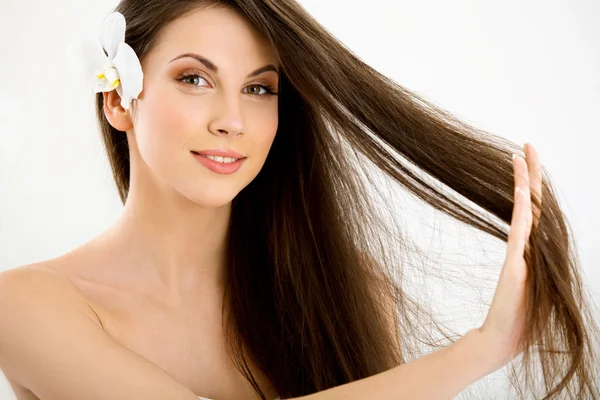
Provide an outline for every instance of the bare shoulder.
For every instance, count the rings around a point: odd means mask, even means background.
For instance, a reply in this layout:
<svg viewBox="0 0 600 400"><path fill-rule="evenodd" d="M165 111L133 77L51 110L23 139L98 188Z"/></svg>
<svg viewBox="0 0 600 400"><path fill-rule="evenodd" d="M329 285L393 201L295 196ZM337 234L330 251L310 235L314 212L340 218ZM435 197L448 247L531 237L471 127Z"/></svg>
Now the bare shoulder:
<svg viewBox="0 0 600 400"><path fill-rule="evenodd" d="M95 312L88 304L85 298L68 278L44 264L30 264L0 272L0 313L5 321L10 321L18 318L27 304L44 302L50 296L55 300L81 310L95 323L102 327L102 323ZM17 400L38 400L37 396L17 381L7 370L3 368L3 374L13 390ZM66 307L63 312L68 312Z"/></svg>
<svg viewBox="0 0 600 400"><path fill-rule="evenodd" d="M68 277L51 269L33 265L29 265L0 272L0 368L11 382L11 386L28 391L43 400L74 400L84 398L90 400L143 398L147 400L156 400L168 398L197 399L195 394L157 365L116 342L104 330L96 314L88 304L85 297ZM18 399L37 399L24 395Z"/></svg>
<svg viewBox="0 0 600 400"><path fill-rule="evenodd" d="M22 303L18 300L27 301L43 301L50 296L54 300L66 305L82 310L99 326L103 326L97 314L89 304L85 296L69 278L52 267L51 263L27 264L26 265L0 272L0 311L4 313L20 313L19 307L15 306Z"/></svg>

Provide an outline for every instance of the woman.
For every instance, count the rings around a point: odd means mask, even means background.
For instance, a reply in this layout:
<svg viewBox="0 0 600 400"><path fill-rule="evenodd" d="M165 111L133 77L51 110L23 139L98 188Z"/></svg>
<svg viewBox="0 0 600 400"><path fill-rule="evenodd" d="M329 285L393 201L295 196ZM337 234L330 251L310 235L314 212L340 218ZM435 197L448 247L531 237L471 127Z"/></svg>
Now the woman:
<svg viewBox="0 0 600 400"><path fill-rule="evenodd" d="M520 147L464 124L363 64L293 1L123 0L115 9L128 21L123 54L138 57L143 75L143 90L133 90L136 71L112 70L98 76L106 86L97 95L97 112L104 142L125 211L105 233L60 257L4 272L0 281L0 366L20 399L272 399L279 398L333 399L450 398L521 354L528 373L539 356L545 385L542 396L598 397L592 341L598 330L590 315L563 216L533 147L511 160ZM415 342L432 336L419 330L424 308L393 280L391 270L400 267L380 243L388 237L370 202L358 166L368 160L427 203L465 223L508 242L507 254L494 299L484 324L457 340L438 326L451 344L414 361ZM418 167L465 198L453 199L411 169ZM108 58L119 64L117 52L106 50ZM488 213L471 208L464 199L475 203ZM528 381L525 388L533 390L535 381Z"/></svg>

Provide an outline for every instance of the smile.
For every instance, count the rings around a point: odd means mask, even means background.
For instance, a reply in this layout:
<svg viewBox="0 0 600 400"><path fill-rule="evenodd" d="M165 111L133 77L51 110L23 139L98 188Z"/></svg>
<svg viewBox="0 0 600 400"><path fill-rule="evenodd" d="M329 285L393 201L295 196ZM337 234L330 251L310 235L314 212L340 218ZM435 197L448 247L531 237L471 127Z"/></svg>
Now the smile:
<svg viewBox="0 0 600 400"><path fill-rule="evenodd" d="M203 165L212 171L221 174L230 174L234 173L239 170L246 158L236 159L228 157L224 157L203 155L197 154L199 153L192 152L193 156Z"/></svg>

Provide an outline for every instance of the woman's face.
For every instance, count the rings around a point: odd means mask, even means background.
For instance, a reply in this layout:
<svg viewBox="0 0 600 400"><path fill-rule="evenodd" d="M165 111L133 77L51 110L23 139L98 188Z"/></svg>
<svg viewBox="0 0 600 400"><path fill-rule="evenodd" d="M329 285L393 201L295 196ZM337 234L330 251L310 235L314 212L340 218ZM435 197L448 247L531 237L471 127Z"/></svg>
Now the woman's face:
<svg viewBox="0 0 600 400"><path fill-rule="evenodd" d="M228 203L257 176L265 161L275 136L278 124L278 96L268 92L278 92L279 66L275 52L267 41L242 16L227 8L199 9L171 23L162 31L155 48L150 51L142 64L144 75L143 89L137 101L133 123L133 130L128 133L131 152L137 151L143 168L147 171L146 178L158 180L158 186L173 189L196 203L208 207L219 207ZM191 151L222 149L234 150L246 157L238 171L230 174L221 174L213 171L198 161ZM209 61L202 62L185 54L194 54Z"/></svg>

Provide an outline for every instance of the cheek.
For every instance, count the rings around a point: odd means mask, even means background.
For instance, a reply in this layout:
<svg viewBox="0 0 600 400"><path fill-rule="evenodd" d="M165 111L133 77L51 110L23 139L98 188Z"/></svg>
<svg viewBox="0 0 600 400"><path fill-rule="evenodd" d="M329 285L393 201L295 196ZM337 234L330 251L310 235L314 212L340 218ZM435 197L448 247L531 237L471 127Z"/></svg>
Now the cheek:
<svg viewBox="0 0 600 400"><path fill-rule="evenodd" d="M155 91L145 97L142 110L140 114L144 116L142 122L136 126L136 138L142 153L154 159L162 155L169 154L174 155L182 149L189 134L194 128L200 126L201 113L194 112L191 102L182 102L175 91L162 90L164 91Z"/></svg>
<svg viewBox="0 0 600 400"><path fill-rule="evenodd" d="M260 109L257 108L253 113L252 120L253 121L252 128L248 131L253 132L251 137L255 147L253 150L257 153L261 153L265 158L271 146L276 134L278 126L278 112L276 104L275 107L269 107L265 106Z"/></svg>

